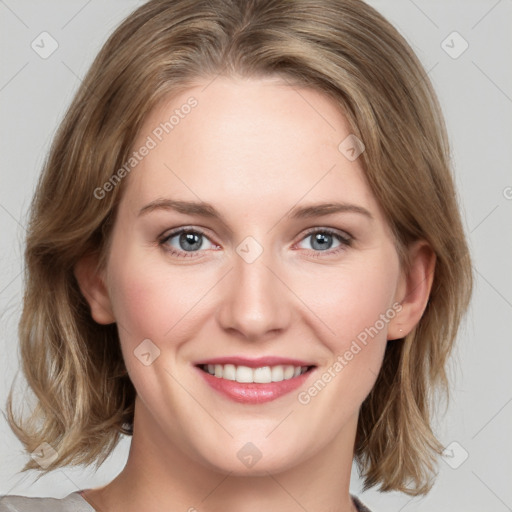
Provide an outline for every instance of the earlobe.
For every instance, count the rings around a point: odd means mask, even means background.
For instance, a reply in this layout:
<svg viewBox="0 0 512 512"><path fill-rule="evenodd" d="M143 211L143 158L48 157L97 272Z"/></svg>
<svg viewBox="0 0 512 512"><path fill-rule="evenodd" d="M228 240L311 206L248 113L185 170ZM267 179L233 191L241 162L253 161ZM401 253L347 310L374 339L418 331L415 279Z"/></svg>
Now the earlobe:
<svg viewBox="0 0 512 512"><path fill-rule="evenodd" d="M75 266L74 273L82 293L89 304L92 318L99 324L110 324L115 322L115 318L113 314L109 295L103 277L97 269L97 259L91 255L86 255L81 258Z"/></svg>
<svg viewBox="0 0 512 512"><path fill-rule="evenodd" d="M402 280L397 290L396 300L401 304L402 308L400 312L390 323L388 327L388 340L399 339L405 337L419 322L424 312L428 302L432 286L435 269L436 256L430 245L424 241L418 241L409 246L409 267L402 277Z"/></svg>

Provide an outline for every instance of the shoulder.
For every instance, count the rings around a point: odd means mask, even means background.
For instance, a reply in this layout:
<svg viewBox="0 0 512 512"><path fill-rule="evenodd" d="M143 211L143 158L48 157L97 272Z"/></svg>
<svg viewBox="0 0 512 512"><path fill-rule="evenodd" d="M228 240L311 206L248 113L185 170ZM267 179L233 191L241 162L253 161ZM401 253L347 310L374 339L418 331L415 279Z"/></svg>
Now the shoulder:
<svg viewBox="0 0 512 512"><path fill-rule="evenodd" d="M16 495L10 495L0 496L0 512L95 512L93 508L84 500L78 491L70 494L63 498L35 497L28 497Z"/></svg>
<svg viewBox="0 0 512 512"><path fill-rule="evenodd" d="M351 495L351 496L358 511L359 512L373 512L361 502L357 496ZM1 512L1 508L0 511Z"/></svg>

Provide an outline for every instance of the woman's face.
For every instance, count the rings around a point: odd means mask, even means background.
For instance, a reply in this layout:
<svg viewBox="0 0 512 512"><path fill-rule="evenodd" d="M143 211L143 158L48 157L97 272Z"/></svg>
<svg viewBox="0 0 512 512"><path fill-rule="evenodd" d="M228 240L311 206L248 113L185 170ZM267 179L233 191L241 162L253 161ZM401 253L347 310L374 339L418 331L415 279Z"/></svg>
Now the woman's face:
<svg viewBox="0 0 512 512"><path fill-rule="evenodd" d="M358 410L377 379L388 337L396 339L403 280L391 232L365 178L348 125L331 100L316 90L291 87L275 79L241 80L219 78L188 90L150 112L134 146L138 159L126 180L113 232L105 278L112 314L118 326L125 363L138 395L136 425L159 442L160 450L177 449L206 466L240 474L282 470L346 442L355 432ZM337 208L319 208L320 204L341 205Z"/></svg>

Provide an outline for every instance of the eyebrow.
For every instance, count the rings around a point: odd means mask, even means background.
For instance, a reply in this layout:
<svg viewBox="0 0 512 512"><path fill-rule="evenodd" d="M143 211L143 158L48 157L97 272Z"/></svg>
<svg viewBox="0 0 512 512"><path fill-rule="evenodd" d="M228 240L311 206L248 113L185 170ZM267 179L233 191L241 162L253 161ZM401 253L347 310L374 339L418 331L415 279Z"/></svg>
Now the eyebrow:
<svg viewBox="0 0 512 512"><path fill-rule="evenodd" d="M167 199L156 199L143 207L139 212L138 216L144 215L156 210L174 210L180 213L191 215L195 215L207 218L215 218L227 225L227 222L223 215L214 208L210 203L204 202L196 202ZM293 219L304 219L324 216L339 213L355 213L363 215L373 221L373 215L366 208L353 204L347 203L329 202L310 205L302 207L295 207L290 210L287 216Z"/></svg>

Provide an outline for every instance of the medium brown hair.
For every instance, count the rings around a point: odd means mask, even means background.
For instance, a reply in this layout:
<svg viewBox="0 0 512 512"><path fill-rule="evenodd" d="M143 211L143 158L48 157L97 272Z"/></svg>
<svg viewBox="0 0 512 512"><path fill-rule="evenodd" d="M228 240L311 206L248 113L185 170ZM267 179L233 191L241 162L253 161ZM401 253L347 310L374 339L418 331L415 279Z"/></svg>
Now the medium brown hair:
<svg viewBox="0 0 512 512"><path fill-rule="evenodd" d="M75 263L86 254L97 255L103 266L124 181L99 200L92 194L126 162L145 116L163 99L184 90L195 82L217 76L280 77L290 84L315 88L336 101L355 135L364 142L365 150L360 157L369 183L391 226L402 262L407 246L415 240L426 240L436 254L436 267L427 308L415 329L403 339L388 343L381 372L373 389L361 406L354 454L367 488L379 484L382 491L397 490L413 495L426 493L431 487L436 458L443 450L430 425L436 390L448 392L446 365L463 315L470 300L472 281L470 258L458 208L450 166L449 148L442 115L434 92L425 71L404 38L376 11L360 0L153 0L138 8L110 36L87 73L56 134L33 199L25 253L25 293L19 329L22 369L37 401L26 422L20 423L12 412L12 387L7 408L9 425L30 453L45 441L56 449L60 457L43 470L31 458L22 470L37 469L44 473L65 465L103 463L123 434L132 434L135 392L124 365L116 325L95 324L74 276Z"/></svg>

